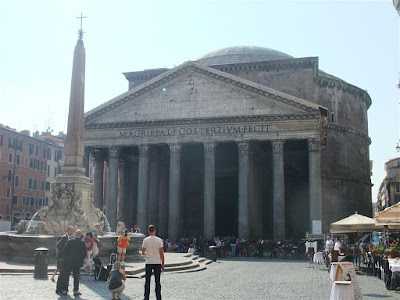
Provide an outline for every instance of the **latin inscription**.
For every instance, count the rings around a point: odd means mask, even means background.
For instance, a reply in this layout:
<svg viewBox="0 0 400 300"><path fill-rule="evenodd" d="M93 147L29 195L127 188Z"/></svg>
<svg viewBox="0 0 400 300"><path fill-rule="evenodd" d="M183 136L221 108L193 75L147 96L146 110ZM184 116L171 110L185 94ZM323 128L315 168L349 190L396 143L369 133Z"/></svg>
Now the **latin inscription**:
<svg viewBox="0 0 400 300"><path fill-rule="evenodd" d="M151 129L142 129L127 131L120 131L119 138L128 138L151 137L158 137L183 136L190 136L197 135L201 136L208 135L227 135L232 134L255 133L261 133L269 131L269 125L265 124L255 125L248 125L218 126L196 127L169 128Z"/></svg>

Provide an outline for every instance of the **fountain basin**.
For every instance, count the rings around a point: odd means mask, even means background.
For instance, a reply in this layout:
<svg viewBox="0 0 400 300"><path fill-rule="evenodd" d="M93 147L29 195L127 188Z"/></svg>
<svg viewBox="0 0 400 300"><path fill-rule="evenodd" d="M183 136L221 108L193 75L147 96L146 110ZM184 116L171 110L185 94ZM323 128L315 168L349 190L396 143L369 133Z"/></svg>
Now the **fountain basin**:
<svg viewBox="0 0 400 300"><path fill-rule="evenodd" d="M35 249L41 247L45 247L49 249L49 263L55 263L56 259L56 245L59 235L20 234L3 232L0 235L0 260L7 261L11 260L15 262L30 264L34 263L35 257ZM119 235L114 233L110 233L99 237L101 238L101 244L100 251L98 256L102 259L103 264L108 264L111 253L117 253L117 239ZM135 234L129 234L131 238L130 244L128 246L125 261L135 261L143 259L138 251L141 248L142 242L145 237L143 234L133 233Z"/></svg>

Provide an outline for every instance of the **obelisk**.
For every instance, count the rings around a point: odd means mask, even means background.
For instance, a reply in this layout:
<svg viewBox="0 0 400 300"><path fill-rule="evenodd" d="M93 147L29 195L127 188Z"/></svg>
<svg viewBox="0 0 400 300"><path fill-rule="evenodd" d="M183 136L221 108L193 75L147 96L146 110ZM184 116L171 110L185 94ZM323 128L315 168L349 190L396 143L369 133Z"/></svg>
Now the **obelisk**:
<svg viewBox="0 0 400 300"><path fill-rule="evenodd" d="M85 170L83 167L84 145L83 135L84 119L84 102L85 80L85 50L82 38L82 33L80 30L79 38L75 47L74 54L70 98L68 121L67 137L65 145L65 163L62 172L63 174L68 175L84 176Z"/></svg>
<svg viewBox="0 0 400 300"><path fill-rule="evenodd" d="M61 170L61 174L57 176L55 182L52 182L52 191L53 195L48 207L38 211L41 220L45 222L49 230L54 233L64 233L67 227L71 225L84 231L88 231L94 228L95 223L103 224L103 231L109 231L108 224L104 213L93 206L92 187L89 178L85 176L85 168L83 167L84 145L83 133L84 125L84 102L85 80L85 50L83 42L82 20L83 16L81 14L81 28L79 31L79 37L74 52L70 99L68 119L68 128L64 151L65 151L65 163Z"/></svg>

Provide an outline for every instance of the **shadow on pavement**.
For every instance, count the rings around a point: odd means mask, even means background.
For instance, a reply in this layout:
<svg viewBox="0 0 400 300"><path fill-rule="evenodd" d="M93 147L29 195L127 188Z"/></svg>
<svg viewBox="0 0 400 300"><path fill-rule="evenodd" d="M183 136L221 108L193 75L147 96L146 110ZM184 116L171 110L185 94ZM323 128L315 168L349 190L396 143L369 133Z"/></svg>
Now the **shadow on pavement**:
<svg viewBox="0 0 400 300"><path fill-rule="evenodd" d="M84 285L86 288L91 290L99 295L99 299L103 299L105 294L109 293L109 299L111 299L111 294L108 289L108 285L107 281L101 281L95 280L93 276L82 276L82 279L80 279L80 285ZM84 293L83 295L73 298L68 295L68 298L62 297L58 298L61 299L76 299L89 300L89 298L85 298ZM121 299L133 300L134 299L123 293L121 295ZM71 275L71 279L73 280L72 276Z"/></svg>

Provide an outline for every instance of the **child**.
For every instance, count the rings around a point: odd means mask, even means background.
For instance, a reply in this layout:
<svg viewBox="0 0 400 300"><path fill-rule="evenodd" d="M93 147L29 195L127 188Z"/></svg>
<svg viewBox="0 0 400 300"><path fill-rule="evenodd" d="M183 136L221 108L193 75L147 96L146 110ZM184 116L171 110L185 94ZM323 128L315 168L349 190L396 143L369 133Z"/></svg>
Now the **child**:
<svg viewBox="0 0 400 300"><path fill-rule="evenodd" d="M86 243L87 255L85 259L85 263L87 267L89 273L93 272L92 271L92 266L91 257L95 242L94 240L91 232L87 232L89 233L86 233L85 242Z"/></svg>
<svg viewBox="0 0 400 300"><path fill-rule="evenodd" d="M129 245L130 237L128 234L128 230L126 228L118 238L117 240L118 244L117 249L118 257L118 261L124 262L127 246Z"/></svg>

